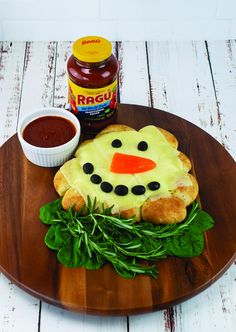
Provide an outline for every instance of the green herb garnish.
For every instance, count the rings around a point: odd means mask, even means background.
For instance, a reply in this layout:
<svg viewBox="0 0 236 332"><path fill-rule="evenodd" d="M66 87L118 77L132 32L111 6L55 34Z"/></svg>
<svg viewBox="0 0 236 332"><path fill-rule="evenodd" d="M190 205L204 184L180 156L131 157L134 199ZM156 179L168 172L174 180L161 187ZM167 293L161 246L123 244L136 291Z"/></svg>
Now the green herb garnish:
<svg viewBox="0 0 236 332"><path fill-rule="evenodd" d="M96 207L96 199L93 203L89 198L84 211L76 212L71 209L67 211L63 210L61 203L61 198L56 200L41 207L40 212L40 220L47 225L51 225L45 237L45 243L49 248L57 251L57 258L64 266L72 268L80 267L84 267L88 269L98 269L106 262L110 262L118 274L126 278L133 278L138 274L144 274L152 277L156 277L158 273L155 264L151 265L147 265L149 261L156 261L171 255L179 257L191 257L200 255L204 248L204 239L203 232L213 227L213 219L205 212L200 209L198 203L193 203L188 212L187 218L181 223L177 224L161 226L142 221L138 223L133 222L135 218L125 219L120 216L111 216L111 208L102 208L101 213ZM145 264L140 262L145 260ZM82 213L86 210L86 214Z"/></svg>

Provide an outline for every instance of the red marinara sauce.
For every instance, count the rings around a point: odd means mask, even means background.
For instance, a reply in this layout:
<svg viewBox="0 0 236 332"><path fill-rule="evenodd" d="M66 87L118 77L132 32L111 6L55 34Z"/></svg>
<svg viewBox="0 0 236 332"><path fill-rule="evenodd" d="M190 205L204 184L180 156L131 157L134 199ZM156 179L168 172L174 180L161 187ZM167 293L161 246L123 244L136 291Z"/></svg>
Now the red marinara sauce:
<svg viewBox="0 0 236 332"><path fill-rule="evenodd" d="M31 122L24 128L23 133L23 137L25 141L34 146L39 147L47 148L59 146L64 144L70 141L74 137L76 133L76 129L73 123L69 121L69 120L59 116L44 116L36 119Z"/></svg>
<svg viewBox="0 0 236 332"><path fill-rule="evenodd" d="M112 53L112 44L107 40L101 37L95 36L88 36L75 41L72 47L72 54L67 63L68 77L69 75L68 86L68 99L70 106L72 112L77 116L80 121L82 129L88 132L97 132L109 124L114 123L117 105L117 84L118 62L116 58Z"/></svg>

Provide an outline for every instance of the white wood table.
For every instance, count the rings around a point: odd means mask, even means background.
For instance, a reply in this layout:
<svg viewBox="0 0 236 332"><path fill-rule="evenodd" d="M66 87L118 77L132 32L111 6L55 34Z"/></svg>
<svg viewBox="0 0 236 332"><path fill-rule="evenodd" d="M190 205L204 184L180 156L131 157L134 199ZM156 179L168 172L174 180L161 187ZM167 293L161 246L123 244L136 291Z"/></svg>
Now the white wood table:
<svg viewBox="0 0 236 332"><path fill-rule="evenodd" d="M114 50L120 62L119 82L120 102L152 106L180 116L194 123L217 139L235 159L236 155L236 40L225 41L205 42L113 42ZM0 273L0 332L86 331L141 332L141 331L188 332L202 331L233 332L236 328L236 261L222 277L207 289L193 298L174 307L148 314L125 317L99 317L69 312L40 301L21 290ZM17 124L20 117L36 108L48 106L65 107L67 100L67 82L66 61L71 51L71 42L0 42L0 141L1 145L16 132Z"/></svg>

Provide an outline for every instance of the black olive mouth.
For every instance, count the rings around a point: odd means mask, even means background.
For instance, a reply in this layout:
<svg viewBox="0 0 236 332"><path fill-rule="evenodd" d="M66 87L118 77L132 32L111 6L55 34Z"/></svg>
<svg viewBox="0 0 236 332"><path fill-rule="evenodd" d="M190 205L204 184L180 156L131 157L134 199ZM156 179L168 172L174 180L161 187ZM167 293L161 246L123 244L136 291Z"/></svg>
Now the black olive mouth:
<svg viewBox="0 0 236 332"><path fill-rule="evenodd" d="M130 192L135 195L138 196L145 194L146 190L148 189L152 191L157 191L160 187L160 183L157 181L152 181L147 184L147 186L143 185L136 185L132 187L129 189L127 185L121 184L115 186L111 184L111 183L107 181L103 181L102 177L98 174L94 173L94 166L90 163L87 163L83 164L82 168L85 174L89 176L90 174L90 181L95 185L100 185L100 188L102 192L109 193L114 192L116 195L121 196L125 196Z"/></svg>

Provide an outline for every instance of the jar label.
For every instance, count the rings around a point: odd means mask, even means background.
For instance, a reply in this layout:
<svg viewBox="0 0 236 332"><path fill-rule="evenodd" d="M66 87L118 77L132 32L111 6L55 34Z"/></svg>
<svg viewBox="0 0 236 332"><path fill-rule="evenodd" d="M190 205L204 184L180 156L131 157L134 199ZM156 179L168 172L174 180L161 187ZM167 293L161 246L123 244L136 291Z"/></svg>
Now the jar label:
<svg viewBox="0 0 236 332"><path fill-rule="evenodd" d="M97 121L106 119L113 115L117 105L116 99L117 95L117 79L111 84L105 87L101 88L94 89L81 87L77 85L71 80L69 78L68 87L68 100L70 104L71 110L75 115L79 115L81 119L93 121Z"/></svg>

